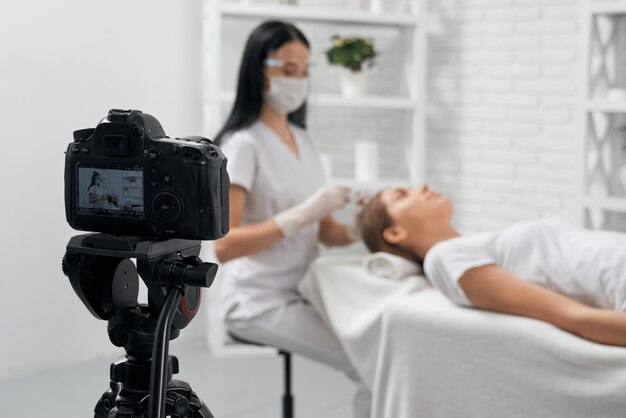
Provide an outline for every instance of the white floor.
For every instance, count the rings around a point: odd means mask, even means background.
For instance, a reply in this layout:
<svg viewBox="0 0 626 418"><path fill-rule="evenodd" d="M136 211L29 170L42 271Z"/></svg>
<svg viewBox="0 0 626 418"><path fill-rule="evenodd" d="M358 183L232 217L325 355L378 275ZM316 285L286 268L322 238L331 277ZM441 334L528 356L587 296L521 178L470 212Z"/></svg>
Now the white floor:
<svg viewBox="0 0 626 418"><path fill-rule="evenodd" d="M188 382L217 418L279 418L282 389L282 360L278 355L212 358L203 338L184 342L173 341L169 353L178 356L181 371L175 378ZM40 373L36 375L0 383L0 418L84 418L92 416L95 403L108 386L109 365L116 358L101 358L79 366ZM298 418L351 418L351 398L355 388L345 376L325 366L295 356L293 362L293 388L296 406L295 413Z"/></svg>

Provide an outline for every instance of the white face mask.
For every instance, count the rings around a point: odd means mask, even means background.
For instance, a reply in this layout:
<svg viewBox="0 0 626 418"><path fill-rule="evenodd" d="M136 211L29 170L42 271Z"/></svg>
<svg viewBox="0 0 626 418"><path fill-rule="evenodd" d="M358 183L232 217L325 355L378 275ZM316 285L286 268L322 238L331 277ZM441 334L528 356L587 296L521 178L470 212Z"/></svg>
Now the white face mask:
<svg viewBox="0 0 626 418"><path fill-rule="evenodd" d="M270 89L262 94L264 98L275 111L282 114L289 114L301 107L308 95L309 87L307 78L300 79L281 77L270 77Z"/></svg>

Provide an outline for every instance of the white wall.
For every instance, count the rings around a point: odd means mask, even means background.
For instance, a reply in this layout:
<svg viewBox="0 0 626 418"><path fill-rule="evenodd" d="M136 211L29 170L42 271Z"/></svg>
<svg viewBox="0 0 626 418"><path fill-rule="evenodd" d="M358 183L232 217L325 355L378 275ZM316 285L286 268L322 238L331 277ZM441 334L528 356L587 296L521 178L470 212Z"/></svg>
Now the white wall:
<svg viewBox="0 0 626 418"><path fill-rule="evenodd" d="M156 116L170 136L201 134L201 38L201 0L21 0L1 2L0 10L0 121L3 150L0 154L0 181L2 193L1 237L0 342L0 379L46 367L58 367L104 353L121 352L108 341L105 322L94 319L75 295L60 267L65 245L74 232L66 224L64 216L63 179L64 151L75 129L93 127L110 108L137 108Z"/></svg>
<svg viewBox="0 0 626 418"><path fill-rule="evenodd" d="M448 193L455 203L455 222L463 232L498 228L516 221L545 216L557 216L575 220L578 181L576 149L579 140L577 107L578 101L579 0L434 0L429 3L435 13L440 34L430 39L428 99L434 113L428 123L428 177L433 186Z"/></svg>

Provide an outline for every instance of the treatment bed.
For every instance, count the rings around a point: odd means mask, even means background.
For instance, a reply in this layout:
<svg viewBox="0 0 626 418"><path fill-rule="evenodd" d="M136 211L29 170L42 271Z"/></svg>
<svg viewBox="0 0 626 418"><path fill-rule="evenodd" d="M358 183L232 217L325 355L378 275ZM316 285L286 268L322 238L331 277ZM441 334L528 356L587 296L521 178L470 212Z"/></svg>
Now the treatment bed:
<svg viewBox="0 0 626 418"><path fill-rule="evenodd" d="M316 309L339 338L349 356L373 394L372 418L437 418L478 417L482 418L563 417L626 417L626 348L601 345L584 340L541 321L456 306L428 284L422 276L412 275L398 281L377 277L363 267L362 257L336 259L330 258L321 259L313 265L299 286L299 291Z"/></svg>

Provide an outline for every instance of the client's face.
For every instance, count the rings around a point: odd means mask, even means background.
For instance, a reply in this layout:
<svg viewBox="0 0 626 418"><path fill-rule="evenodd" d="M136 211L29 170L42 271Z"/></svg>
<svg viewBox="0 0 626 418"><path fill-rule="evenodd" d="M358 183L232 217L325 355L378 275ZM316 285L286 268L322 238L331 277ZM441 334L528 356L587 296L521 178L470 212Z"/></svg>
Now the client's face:
<svg viewBox="0 0 626 418"><path fill-rule="evenodd" d="M381 193L380 198L392 220L397 225L420 231L425 228L427 230L443 223L449 223L452 212L452 205L449 199L429 189L426 184L417 188L393 188L385 190Z"/></svg>

